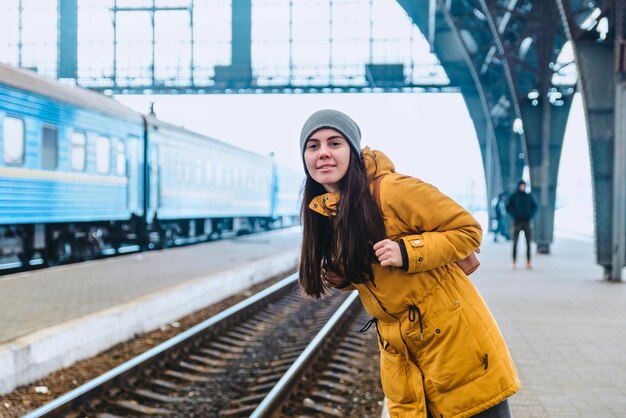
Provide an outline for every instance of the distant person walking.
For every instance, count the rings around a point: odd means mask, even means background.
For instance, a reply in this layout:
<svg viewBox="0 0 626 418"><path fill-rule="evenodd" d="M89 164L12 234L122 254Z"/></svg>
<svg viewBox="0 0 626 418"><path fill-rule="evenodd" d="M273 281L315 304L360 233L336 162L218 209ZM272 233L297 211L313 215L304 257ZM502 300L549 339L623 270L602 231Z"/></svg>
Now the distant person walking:
<svg viewBox="0 0 626 418"><path fill-rule="evenodd" d="M508 241L511 239L506 224L506 206L507 200L505 192L499 194L498 198L494 200L493 207L494 219L496 223L496 226L494 230L494 242L498 242L498 235L501 235L504 239Z"/></svg>
<svg viewBox="0 0 626 418"><path fill-rule="evenodd" d="M517 244L520 231L524 232L526 243L527 268L532 269L531 254L531 248L532 234L530 222L537 212L538 205L532 194L526 192L526 181L520 180L518 184L518 189L510 197L506 205L506 210L513 219L514 223L513 228L513 269L516 269L517 253Z"/></svg>

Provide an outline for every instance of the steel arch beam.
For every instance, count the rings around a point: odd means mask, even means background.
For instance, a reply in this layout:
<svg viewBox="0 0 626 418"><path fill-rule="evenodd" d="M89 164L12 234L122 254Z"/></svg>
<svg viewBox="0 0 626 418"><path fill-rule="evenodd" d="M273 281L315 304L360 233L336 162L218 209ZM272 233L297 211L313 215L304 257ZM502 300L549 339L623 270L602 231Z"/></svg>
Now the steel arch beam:
<svg viewBox="0 0 626 418"><path fill-rule="evenodd" d="M506 77L516 115L521 118L524 128L524 143L533 191L538 198L540 209L534 222L535 230L533 236L539 253L549 253L553 237L557 178L564 134L571 103L571 95L564 95L552 82L558 52L566 39L552 23L559 14L554 4L547 2L530 2L523 3L516 0L501 1L495 0L477 0L482 12L485 16ZM521 3L526 13L517 13L516 19L524 23L513 29L506 29L512 14ZM530 39L530 42L525 54L521 57L521 45ZM537 96L534 100L527 96L532 90Z"/></svg>
<svg viewBox="0 0 626 418"><path fill-rule="evenodd" d="M578 71L586 120L591 163L597 262L605 268L605 279L617 281L622 280L621 269L626 264L624 246L626 231L624 224L626 208L624 201L626 190L623 179L626 161L621 157L626 139L626 120L616 117L616 102L623 115L623 104L621 98L618 102L616 97L623 97L624 89L623 81L626 76L626 69L616 63L616 56L623 58L620 54L619 45L624 45L625 24L624 5L618 0L609 0L591 2L587 0L557 0L560 16L572 43ZM609 32L604 40L596 28L602 17L609 19ZM589 25L590 17L597 9L600 14Z"/></svg>
<svg viewBox="0 0 626 418"><path fill-rule="evenodd" d="M545 98L535 105L528 99L521 103L521 110L527 138L529 169L533 191L536 195L540 208L534 222L533 240L537 243L537 253L549 254L550 250L549 246L553 241L554 221L556 205L556 195L558 172L566 125L573 98L569 97L563 100L563 105L555 107Z"/></svg>
<svg viewBox="0 0 626 418"><path fill-rule="evenodd" d="M566 122L571 104L572 89L554 85L553 76L558 70L554 64L566 38L561 28L545 23L559 14L554 4L529 0L440 0L424 1L398 0L423 33L428 34L434 51L438 56L451 81L460 86L480 139L482 130L486 138L481 147L490 198L496 195L495 188L512 190L523 169L519 155L528 166L534 190L540 203L540 211L535 223L535 236L538 252L548 253L553 237L557 177ZM519 137L511 132L515 118L522 120L525 130ZM450 51L463 51L453 59L448 58ZM538 99L528 99L528 94L534 90L538 95ZM488 179L495 171L498 177L496 181ZM436 16L432 10L435 3L439 7ZM453 40L446 44L446 37ZM497 159L490 156L492 150Z"/></svg>
<svg viewBox="0 0 626 418"><path fill-rule="evenodd" d="M500 97L492 97L486 90L471 56L475 51L468 51L468 42L471 48L472 40L458 28L453 17L448 10L439 3L437 8L433 9L432 4L410 0L397 0L404 9L417 27L425 34L431 34L431 48L438 57L453 85L459 86L476 130L482 157L487 187L488 203L507 187L505 183L521 176L522 168L517 157L520 153L517 139L512 133L513 120L506 113Z"/></svg>

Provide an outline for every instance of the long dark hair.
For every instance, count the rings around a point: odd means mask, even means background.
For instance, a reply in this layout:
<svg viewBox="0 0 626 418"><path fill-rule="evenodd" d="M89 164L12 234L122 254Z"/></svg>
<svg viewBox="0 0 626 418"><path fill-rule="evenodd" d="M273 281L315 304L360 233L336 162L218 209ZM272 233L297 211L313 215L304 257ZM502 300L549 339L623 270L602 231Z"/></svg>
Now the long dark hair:
<svg viewBox="0 0 626 418"><path fill-rule="evenodd" d="M367 174L363 158L359 158L351 148L349 165L346 173L339 183L340 198L336 216L325 216L309 209L308 204L317 196L326 193L325 189L308 174L304 185L301 212L301 219L303 226L303 241L301 249L299 280L306 294L318 298L328 293L329 288L321 278L322 268L331 271L353 283L361 283L374 279L371 263L378 262L372 247L376 242L385 239L385 228L382 214L369 189L370 179Z"/></svg>

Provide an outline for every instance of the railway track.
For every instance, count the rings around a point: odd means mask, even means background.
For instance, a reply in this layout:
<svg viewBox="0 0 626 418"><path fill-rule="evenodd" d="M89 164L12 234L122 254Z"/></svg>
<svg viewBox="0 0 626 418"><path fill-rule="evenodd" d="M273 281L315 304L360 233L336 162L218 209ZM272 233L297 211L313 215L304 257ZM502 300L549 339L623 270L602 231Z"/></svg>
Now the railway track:
<svg viewBox="0 0 626 418"><path fill-rule="evenodd" d="M358 389L364 371L377 376L377 349L374 337L357 331L369 319L362 310L356 293L342 293L316 302L303 298L295 274L112 370L30 413L24 417L96 417L105 418L139 416L211 417L312 416L347 416L354 403L355 388L366 393L358 399L370 398L364 408L379 416L382 392L376 379L366 379L368 388Z"/></svg>

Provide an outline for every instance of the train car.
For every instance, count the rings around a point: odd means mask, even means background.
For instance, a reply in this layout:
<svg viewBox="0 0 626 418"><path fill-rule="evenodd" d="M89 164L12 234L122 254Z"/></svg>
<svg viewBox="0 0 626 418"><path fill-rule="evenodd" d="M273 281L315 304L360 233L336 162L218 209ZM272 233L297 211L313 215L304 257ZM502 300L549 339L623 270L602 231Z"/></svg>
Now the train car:
<svg viewBox="0 0 626 418"><path fill-rule="evenodd" d="M168 246L216 237L227 231L250 232L270 228L272 220L272 159L268 156L262 156L158 120L146 115L147 137L147 153L149 161L147 222L150 233L150 247Z"/></svg>
<svg viewBox="0 0 626 418"><path fill-rule="evenodd" d="M0 162L0 262L11 262L32 265L77 259L115 251L124 241L139 242L139 221L144 215L143 189L144 122L141 114L97 93L64 85L26 70L0 64L0 148L2 155Z"/></svg>
<svg viewBox="0 0 626 418"><path fill-rule="evenodd" d="M296 173L291 170L281 167L275 166L275 177L276 187L274 197L274 208L273 215L278 227L286 227L299 224L300 192L304 183L305 177L303 173Z"/></svg>
<svg viewBox="0 0 626 418"><path fill-rule="evenodd" d="M0 64L0 232L0 270L10 267L25 267L87 259L104 255L197 242L221 236L225 232L242 233L297 223L297 198L302 176L296 176L276 166L272 156L262 156L158 120L152 115L142 115L101 94L63 84L28 71Z"/></svg>

